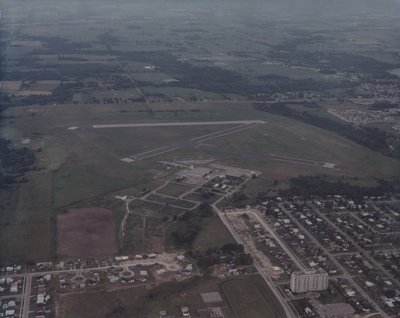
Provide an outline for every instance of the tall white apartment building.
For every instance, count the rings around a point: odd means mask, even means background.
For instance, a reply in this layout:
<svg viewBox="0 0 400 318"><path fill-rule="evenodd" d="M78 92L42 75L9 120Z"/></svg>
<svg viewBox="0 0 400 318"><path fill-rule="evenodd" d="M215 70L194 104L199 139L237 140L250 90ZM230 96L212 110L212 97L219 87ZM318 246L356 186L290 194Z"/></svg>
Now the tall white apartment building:
<svg viewBox="0 0 400 318"><path fill-rule="evenodd" d="M293 272L291 275L290 288L292 292L301 293L306 292L319 291L328 290L328 282L329 276L327 272L323 270L314 270L312 271L301 271Z"/></svg>

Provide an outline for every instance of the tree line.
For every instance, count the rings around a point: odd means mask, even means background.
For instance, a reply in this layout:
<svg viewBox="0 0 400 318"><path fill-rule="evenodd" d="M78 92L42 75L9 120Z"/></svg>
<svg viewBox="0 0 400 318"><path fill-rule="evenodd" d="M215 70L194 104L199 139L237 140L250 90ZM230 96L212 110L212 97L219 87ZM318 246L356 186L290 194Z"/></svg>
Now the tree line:
<svg viewBox="0 0 400 318"><path fill-rule="evenodd" d="M290 185L288 189L282 190L279 191L279 196L288 197L298 196L307 199L311 199L317 197L323 198L328 196L339 195L356 200L360 200L362 201L365 196L372 197L385 196L389 194L395 193L400 190L400 179L386 180L377 180L377 186L364 186L352 184L343 180L330 181L322 176L299 176L294 178L290 179Z"/></svg>
<svg viewBox="0 0 400 318"><path fill-rule="evenodd" d="M36 161L35 153L30 149L26 147L20 148L15 148L11 146L11 141L6 139L0 138L0 190L9 188L15 183L21 180L26 172L30 170Z"/></svg>
<svg viewBox="0 0 400 318"><path fill-rule="evenodd" d="M342 122L325 117L316 116L306 111L299 111L289 107L284 103L275 103L273 104L255 104L254 107L258 110L267 112L295 119L308 124L327 130L332 131L360 145L367 147L384 155L399 159L400 159L400 138L380 129L374 127L358 126Z"/></svg>

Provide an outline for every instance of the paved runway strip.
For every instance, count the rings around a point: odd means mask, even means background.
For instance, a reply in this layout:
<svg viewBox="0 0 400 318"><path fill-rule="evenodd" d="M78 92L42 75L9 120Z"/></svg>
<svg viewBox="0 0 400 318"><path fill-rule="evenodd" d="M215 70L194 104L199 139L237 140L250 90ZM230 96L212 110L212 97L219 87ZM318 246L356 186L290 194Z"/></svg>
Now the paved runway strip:
<svg viewBox="0 0 400 318"><path fill-rule="evenodd" d="M191 122L171 122L137 123L115 124L92 125L92 127L96 129L109 128L124 128L145 127L164 127L187 126L193 126L216 125L225 125L248 124L263 124L267 122L260 120L243 120L241 121L213 121Z"/></svg>

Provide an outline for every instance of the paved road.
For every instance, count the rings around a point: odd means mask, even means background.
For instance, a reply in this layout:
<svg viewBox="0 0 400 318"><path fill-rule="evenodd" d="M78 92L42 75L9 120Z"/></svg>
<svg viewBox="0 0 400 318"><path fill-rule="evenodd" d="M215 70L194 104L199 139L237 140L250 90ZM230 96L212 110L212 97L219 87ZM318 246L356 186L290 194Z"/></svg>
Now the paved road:
<svg viewBox="0 0 400 318"><path fill-rule="evenodd" d="M22 28L20 27L22 26L18 26L17 30L16 30L12 36L7 42L6 44L3 44L3 50L0 54L1 59L3 59L6 55L9 48L12 42L16 40L19 35Z"/></svg>
<svg viewBox="0 0 400 318"><path fill-rule="evenodd" d="M194 148L198 147L202 143L208 141L239 132L244 130L252 128L258 125L259 123L252 122L254 123L244 124L226 129L220 130L216 132L200 136L187 140L173 143L169 145L157 148L150 150L137 154L131 155L125 158L120 159L123 161L130 162L137 161L156 156L176 150L185 147L190 147Z"/></svg>
<svg viewBox="0 0 400 318"><path fill-rule="evenodd" d="M327 168L331 168L331 169L335 168L336 164L332 163L323 162L314 160L301 158L288 156L284 155L280 155L270 154L269 156L271 160L284 161L294 163L298 163L307 165L320 166Z"/></svg>
<svg viewBox="0 0 400 318"><path fill-rule="evenodd" d="M378 312L385 318L390 318L370 296L356 283L352 277L339 261L335 258L333 254L329 251L303 226L303 224L298 221L296 217L295 217L284 207L283 203L277 204L283 212L301 229L305 232L315 245L319 247L329 258L343 273L344 276L351 284L369 303L373 305Z"/></svg>
<svg viewBox="0 0 400 318"><path fill-rule="evenodd" d="M245 158L254 158L267 160L282 161L291 163L296 164L316 166L320 166L320 167L332 169L336 167L336 164L332 163L323 162L310 159L301 158L284 155L279 155L260 152L240 151L236 151L229 149L225 149L224 147L207 144L200 144L201 147L211 151L216 152L227 154L234 156L239 156Z"/></svg>
<svg viewBox="0 0 400 318"><path fill-rule="evenodd" d="M110 268L124 268L130 266L139 265L143 265L147 266L156 264L160 264L167 268L168 270L173 271L179 270L180 266L176 263L175 258L176 254L161 254L155 258L149 259L135 260L127 261L123 263L118 265L114 265L99 267L79 269L71 269L57 270L38 272L23 273L14 275L8 275L3 277L13 276L24 277L24 282L22 292L22 294L8 297L8 296L3 297L0 299L17 298L21 298L21 308L19 318L28 318L29 314L30 301L32 282L32 278L39 276L43 276L48 274L52 275L74 273L78 274L81 273L95 271L104 271Z"/></svg>
<svg viewBox="0 0 400 318"><path fill-rule="evenodd" d="M346 242L351 242L362 255L371 263L394 282L399 288L400 284L396 277L390 273L379 263L372 257L371 256L368 251L364 250L357 242L346 233L340 229L338 225L330 220L326 215L319 211L315 206L310 203L309 202L309 207L316 213L332 227L339 233L348 241Z"/></svg>
<svg viewBox="0 0 400 318"><path fill-rule="evenodd" d="M189 126L196 126L219 125L226 125L247 124L251 124L255 123L260 124L264 124L267 122L260 120L243 120L241 121L218 121L186 122L159 122L137 123L115 124L107 124L93 125L92 127L97 129L102 128L127 128L148 127L166 127Z"/></svg>
<svg viewBox="0 0 400 318"><path fill-rule="evenodd" d="M286 253L296 265L300 270L307 270L307 268L301 260L294 253L280 237L265 221L257 212L250 210L246 210L246 212L245 213L253 215L257 220L264 228L274 239ZM240 212L230 212L230 214L243 214L244 212L242 211Z"/></svg>
<svg viewBox="0 0 400 318"><path fill-rule="evenodd" d="M146 104L150 104L148 100L141 89L138 86L130 73L120 62L116 56L114 56L112 57L126 75L130 81L133 85L135 89L141 97L142 97Z"/></svg>
<svg viewBox="0 0 400 318"><path fill-rule="evenodd" d="M359 221L359 222L367 228L369 228L373 232L379 235L393 235L400 234L400 231L384 231L386 230L379 231L372 227L370 228L370 224L368 224L361 218L360 218L358 213L352 213L351 216L352 217ZM383 214L390 219L393 224L397 224L398 223L396 219L393 215L391 215L385 211L383 211L379 208L373 204L371 204L371 207L376 211Z"/></svg>
<svg viewBox="0 0 400 318"><path fill-rule="evenodd" d="M260 264L254 259L254 265L257 270L276 297L278 299L284 310L287 318L296 318L297 316L293 311L290 306L287 302L283 297L270 278L266 274L263 270ZM213 204L211 205L225 226L234 238L238 244L242 244L242 241L240 237L227 220L225 216L223 211L220 210L217 206L218 203L223 197Z"/></svg>
<svg viewBox="0 0 400 318"><path fill-rule="evenodd" d="M149 259L135 260L128 261L121 263L123 264L116 265L104 266L91 268L75 269L70 269L58 270L39 272L35 272L23 274L18 276L28 276L32 277L41 276L48 274L54 275L72 273L81 273L95 271L104 271L111 268L124 268L129 266L140 265L147 266L156 264L160 264L168 268L179 266L175 261L171 260L169 261L158 258L147 258ZM175 255L174 253L170 255Z"/></svg>
<svg viewBox="0 0 400 318"><path fill-rule="evenodd" d="M22 299L21 308L20 317L24 318L28 318L29 312L30 298L32 282L32 277L33 276L29 275L25 277L23 294L22 295Z"/></svg>
<svg viewBox="0 0 400 318"><path fill-rule="evenodd" d="M100 125L93 125L92 127L96 129L109 128L122 128L155 127L197 126L212 125L229 125L240 124L237 126L211 133L197 137L184 141L177 142L126 157L121 159L122 161L131 162L145 159L160 155L180 149L184 147L190 147L195 148L200 146L204 148L208 148L214 151L226 153L230 153L221 148L210 145L203 145L204 142L219 138L254 127L260 124L264 124L267 122L260 120L244 120L240 121L217 121L195 122L169 122L147 123L108 124ZM286 155L251 153L248 152L244 153L232 152L232 154L239 155L245 157L257 157L271 159L271 160L288 162L296 164L319 166L327 168L335 168L336 164L323 162L309 159L288 156Z"/></svg>

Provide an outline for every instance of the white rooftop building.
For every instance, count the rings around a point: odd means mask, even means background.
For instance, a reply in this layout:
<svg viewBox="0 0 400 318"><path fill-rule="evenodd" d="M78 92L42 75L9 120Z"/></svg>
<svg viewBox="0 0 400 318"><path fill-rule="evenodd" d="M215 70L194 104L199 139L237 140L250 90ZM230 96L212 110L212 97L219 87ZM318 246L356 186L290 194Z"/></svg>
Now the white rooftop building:
<svg viewBox="0 0 400 318"><path fill-rule="evenodd" d="M290 287L291 291L298 293L328 290L328 282L329 276L327 272L323 270L314 270L312 271L301 271L293 272L291 276Z"/></svg>

